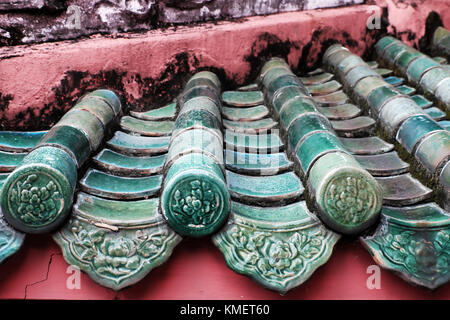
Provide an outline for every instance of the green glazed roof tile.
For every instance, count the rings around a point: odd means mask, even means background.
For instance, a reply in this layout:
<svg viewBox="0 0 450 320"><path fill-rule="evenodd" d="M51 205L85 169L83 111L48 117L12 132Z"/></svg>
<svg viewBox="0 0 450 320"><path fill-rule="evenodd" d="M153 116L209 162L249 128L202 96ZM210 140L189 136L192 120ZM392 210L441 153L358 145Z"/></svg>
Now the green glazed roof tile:
<svg viewBox="0 0 450 320"><path fill-rule="evenodd" d="M25 153L13 153L0 151L0 172L10 172L14 170L22 161L26 155Z"/></svg>
<svg viewBox="0 0 450 320"><path fill-rule="evenodd" d="M263 104L258 106L245 108L241 108L223 107L222 110L223 117L229 120L236 121L252 121L259 120L267 116L269 112L267 108Z"/></svg>
<svg viewBox="0 0 450 320"><path fill-rule="evenodd" d="M411 97L421 108L425 109L430 107L434 104L432 102L428 100L424 97L421 95L414 95Z"/></svg>
<svg viewBox="0 0 450 320"><path fill-rule="evenodd" d="M137 199L151 196L156 194L160 190L162 181L162 176L158 175L146 177L137 177L133 178L116 176L100 171L91 168L80 181L81 190L91 194L113 199Z"/></svg>
<svg viewBox="0 0 450 320"><path fill-rule="evenodd" d="M377 68L373 70L378 74L383 77L386 77L392 75L393 71L389 69L383 68Z"/></svg>
<svg viewBox="0 0 450 320"><path fill-rule="evenodd" d="M229 150L225 150L225 155L224 155L226 167L228 169L235 172L244 174L260 176L269 176L284 172L290 169L292 169L293 163L289 160L284 152L278 153L246 153Z"/></svg>
<svg viewBox="0 0 450 320"><path fill-rule="evenodd" d="M318 267L327 262L334 246L339 239L338 235L328 230L308 211L305 202L298 202L281 207L254 207L232 202L232 218L224 229L213 237L213 241L223 254L228 266L236 272L248 276L263 286L284 294L291 289L300 285L306 281ZM253 242L257 245L249 245Z"/></svg>
<svg viewBox="0 0 450 320"><path fill-rule="evenodd" d="M402 94L409 95L413 95L416 91L416 89L405 85L400 85L396 87Z"/></svg>
<svg viewBox="0 0 450 320"><path fill-rule="evenodd" d="M181 237L169 228L158 211L158 198L136 201L116 201L104 199L81 193L75 206L73 216L65 226L53 235L54 239L62 249L65 260L72 265L77 266L99 284L114 290L118 290L136 283L146 276L151 270L165 262L170 256L175 246L181 241Z"/></svg>
<svg viewBox="0 0 450 320"><path fill-rule="evenodd" d="M376 178L383 190L383 204L388 205L401 206L414 204L431 198L434 191L421 184L418 180L414 178L408 173L399 175L386 177L378 177Z"/></svg>
<svg viewBox="0 0 450 320"><path fill-rule="evenodd" d="M430 203L407 207L398 208L390 207L384 207L382 211L382 222L375 234L361 239L364 245L372 255L377 263L387 269L399 273L401 277L415 284L432 289L439 287L450 280L450 271L448 264L450 229L450 214L441 209L434 203Z"/></svg>
<svg viewBox="0 0 450 320"><path fill-rule="evenodd" d="M335 106L346 103L350 103L349 98L343 91L338 91L325 95L318 96L314 96L314 99L319 106Z"/></svg>
<svg viewBox="0 0 450 320"><path fill-rule="evenodd" d="M309 85L322 84L333 79L333 74L327 73L325 72L323 73L307 77L301 77L299 78L300 80L303 84L308 86Z"/></svg>
<svg viewBox="0 0 450 320"><path fill-rule="evenodd" d="M4 219L1 209L0 210L0 265L4 261L9 257L17 252L21 247L25 238L25 234L24 234L13 229ZM0 187L1 190L1 184Z"/></svg>
<svg viewBox="0 0 450 320"><path fill-rule="evenodd" d="M365 116L360 116L355 118L344 120L335 121L331 121L333 128L339 136L348 137L352 137L363 136L369 134L374 127L376 122L372 118Z"/></svg>
<svg viewBox="0 0 450 320"><path fill-rule="evenodd" d="M357 117L362 113L361 109L356 106L352 104L349 104L345 103L347 104L336 105L338 106L324 107L317 107L317 110L327 117L330 120L345 120Z"/></svg>
<svg viewBox="0 0 450 320"><path fill-rule="evenodd" d="M342 88L342 85L338 82L334 80L323 83L307 86L307 88L311 95L325 95L333 93L337 91Z"/></svg>
<svg viewBox="0 0 450 320"><path fill-rule="evenodd" d="M260 88L259 87L257 83L253 83L251 84L239 87L237 90L240 91L256 91Z"/></svg>
<svg viewBox="0 0 450 320"><path fill-rule="evenodd" d="M299 198L303 193L304 188L298 177L292 172L288 172L270 176L250 176L227 171L227 181L231 196L240 201L254 201L261 205L261 202L282 204L283 202Z"/></svg>
<svg viewBox="0 0 450 320"><path fill-rule="evenodd" d="M270 118L266 118L264 119L247 122L232 121L223 119L223 124L226 129L239 133L244 133L251 134L269 131L271 129L275 127L278 124Z"/></svg>
<svg viewBox="0 0 450 320"><path fill-rule="evenodd" d="M225 130L224 140L226 148L232 150L236 150L242 152L247 151L251 153L261 153L265 154L271 152L279 152L284 149L284 145L278 134L274 133L266 134L262 135L250 134L237 133L233 131L229 130Z"/></svg>
<svg viewBox="0 0 450 320"><path fill-rule="evenodd" d="M443 120L446 119L446 113L439 109L440 108L434 107L432 107L425 110L425 112L432 118L437 121Z"/></svg>
<svg viewBox="0 0 450 320"><path fill-rule="evenodd" d="M261 91L225 91L222 95L222 99L224 103L230 106L239 107L246 107L255 106L259 105L263 103L263 95Z"/></svg>
<svg viewBox="0 0 450 320"><path fill-rule="evenodd" d="M96 164L101 168L106 171L121 175L136 176L143 176L161 173L167 155L145 156L128 156L108 149L104 149L97 155L93 159Z"/></svg>
<svg viewBox="0 0 450 320"><path fill-rule="evenodd" d="M438 121L439 124L447 130L450 130L450 122L449 120L445 120L443 121Z"/></svg>
<svg viewBox="0 0 450 320"><path fill-rule="evenodd" d="M399 86L403 84L404 82L404 78L402 78L394 76L388 76L390 77L386 77L384 80L391 85L395 86Z"/></svg>
<svg viewBox="0 0 450 320"><path fill-rule="evenodd" d="M158 137L151 137L141 136L130 134L120 131L116 131L114 135L107 143L108 147L117 151L125 154L138 155L149 155L160 154L168 151L170 137L166 136Z"/></svg>
<svg viewBox="0 0 450 320"><path fill-rule="evenodd" d="M0 151L13 152L24 152L29 151L36 146L39 141L48 131L25 132L15 131L0 131Z"/></svg>
<svg viewBox="0 0 450 320"><path fill-rule="evenodd" d="M352 138L346 138L342 137L340 139L343 144L345 148L353 154L362 155L372 155L376 154L385 153L393 150L394 145L388 143L376 136L370 136L372 137Z"/></svg>
<svg viewBox="0 0 450 320"><path fill-rule="evenodd" d="M175 118L176 112L176 103L172 103L160 108L153 109L145 112L137 112L131 111L130 113L133 117L145 120L172 120Z"/></svg>
<svg viewBox="0 0 450 320"><path fill-rule="evenodd" d="M170 135L173 129L174 123L173 121L153 121L143 120L127 116L121 117L120 125L122 129L128 132L140 134L146 136L165 136Z"/></svg>
<svg viewBox="0 0 450 320"><path fill-rule="evenodd" d="M361 166L374 176L392 176L401 174L409 172L410 165L406 162L401 159L395 151L391 152L371 155L355 155L355 159L359 162Z"/></svg>

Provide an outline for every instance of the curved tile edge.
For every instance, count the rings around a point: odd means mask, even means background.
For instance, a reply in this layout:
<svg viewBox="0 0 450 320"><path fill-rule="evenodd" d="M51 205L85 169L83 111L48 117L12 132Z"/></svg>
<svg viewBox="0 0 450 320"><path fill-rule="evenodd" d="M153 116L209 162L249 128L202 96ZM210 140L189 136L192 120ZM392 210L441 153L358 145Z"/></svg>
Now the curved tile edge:
<svg viewBox="0 0 450 320"><path fill-rule="evenodd" d="M54 234L53 238L62 250L64 258L68 264L77 266L96 282L105 287L115 290L119 290L134 284L144 278L151 270L167 261L176 245L182 240L162 219L157 223L146 226L137 226L133 228L125 228L114 230L97 226L74 215L63 228Z"/></svg>
<svg viewBox="0 0 450 320"><path fill-rule="evenodd" d="M250 222L246 222L242 217L234 217L225 227L222 231L213 236L213 242L223 254L228 267L237 273L247 276L267 288L283 294L307 281L316 270L327 262L331 256L333 248L341 236L329 230L322 224L315 222L306 227L302 226L296 229L278 230L273 231L260 229Z"/></svg>
<svg viewBox="0 0 450 320"><path fill-rule="evenodd" d="M426 228L428 227L415 228L403 226L391 222L383 216L381 223L374 235L364 238L360 238L361 243L369 252L377 264L383 268L391 271L395 273L407 282L434 290L439 287L450 281L450 224L442 228Z"/></svg>

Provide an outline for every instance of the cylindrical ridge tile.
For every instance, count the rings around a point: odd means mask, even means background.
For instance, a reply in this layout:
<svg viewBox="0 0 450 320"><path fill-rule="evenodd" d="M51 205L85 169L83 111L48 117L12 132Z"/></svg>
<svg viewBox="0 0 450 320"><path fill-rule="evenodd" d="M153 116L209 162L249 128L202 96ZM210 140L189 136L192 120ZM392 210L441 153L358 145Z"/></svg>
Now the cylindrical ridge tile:
<svg viewBox="0 0 450 320"><path fill-rule="evenodd" d="M296 155L299 161L301 166L307 177L308 177L309 171L314 162L322 156L327 153L332 152L347 152L345 148L340 141L335 135L330 132L317 132L308 136L297 146L297 150Z"/></svg>
<svg viewBox="0 0 450 320"><path fill-rule="evenodd" d="M433 95L439 103L446 111L450 110L450 78L450 71L442 66L441 64L428 56L419 52L403 43L400 40L394 39L392 46L404 47L404 50L398 56L394 62L394 68L397 68L400 73L407 77L409 81L420 87L426 94ZM387 54L389 49L379 53L379 56L385 60L389 60ZM385 42L384 37L376 44Z"/></svg>
<svg viewBox="0 0 450 320"><path fill-rule="evenodd" d="M416 115L409 118L402 124L397 132L396 138L399 143L410 153L414 152L415 147L419 141L427 135L433 132L440 131L444 131L445 129L427 115Z"/></svg>
<svg viewBox="0 0 450 320"><path fill-rule="evenodd" d="M407 119L415 115L424 114L424 112L411 98L407 97L399 96L398 98L392 99L385 103L381 110L379 114L379 118L385 129L387 129L392 136L396 136L395 135L400 125Z"/></svg>
<svg viewBox="0 0 450 320"><path fill-rule="evenodd" d="M85 99L95 98L104 100L113 109L114 113L116 116L120 114L122 109L121 103L119 98L113 91L105 89L100 89L89 93L82 97L80 100L81 101Z"/></svg>
<svg viewBox="0 0 450 320"><path fill-rule="evenodd" d="M315 104L308 92L304 92L302 84L289 83L287 87L283 87L283 82L276 79L291 73L283 67L283 71L272 69L268 71L262 81L262 89L266 91L269 85L275 93L272 100L266 95L269 104L280 117L280 122L287 134L289 148L308 182L318 209L326 224L338 232L352 234L359 233L374 223L381 209L382 197L382 190L373 177L357 163L347 151L335 134L328 119L318 112ZM378 74L367 70L362 74L353 73L361 62L357 59L348 59L351 54L347 49L334 45L325 52L324 61L347 62L341 64L342 73L352 74L355 85L360 80L366 77L381 78Z"/></svg>
<svg viewBox="0 0 450 320"><path fill-rule="evenodd" d="M29 153L24 159L21 165L13 171L4 184L0 194L2 211L6 219L14 228L27 233L41 233L53 231L64 221L70 211L77 177L77 167L72 157L62 149L51 146L42 146Z"/></svg>
<svg viewBox="0 0 450 320"><path fill-rule="evenodd" d="M59 227L67 216L72 203L77 179L77 168L81 167L91 153L99 147L103 138L105 129L121 110L120 100L112 91L101 89L83 96L72 109L67 112L42 138L34 149L25 157L23 161L6 180L0 195L0 203L4 214L9 223L19 230L29 233L42 233L49 232Z"/></svg>
<svg viewBox="0 0 450 320"><path fill-rule="evenodd" d="M393 86L381 79L366 77L357 84L355 88L350 88L353 92L358 91L357 95L372 109L385 130L401 144L420 163L433 174L438 176L442 168L448 160L448 141L450 133L424 112L411 97L403 94ZM443 101L450 101L450 79L445 75L439 75L440 65L431 59L391 37L384 37L376 45L377 51L383 58L388 52L393 52L395 47L404 47L404 50L395 55L395 64L400 69L407 70L410 78L421 83L429 91L434 91L437 98ZM356 68L371 69L367 64ZM443 89L440 91L441 85Z"/></svg>
<svg viewBox="0 0 450 320"><path fill-rule="evenodd" d="M361 232L369 227L377 220L382 204L382 189L373 177L357 163L356 159L345 153L335 153L326 153L315 162L310 170L308 182L316 203L318 207L318 211L322 219L330 228L341 233L348 234L355 234Z"/></svg>
<svg viewBox="0 0 450 320"><path fill-rule="evenodd" d="M96 150L101 143L104 135L104 129L103 125L99 119L87 110L69 110L54 127L58 127L65 126L72 127L84 133L88 139L92 150Z"/></svg>
<svg viewBox="0 0 450 320"><path fill-rule="evenodd" d="M186 236L199 237L208 235L217 231L225 221L228 215L230 206L230 197L225 180L223 154L223 137L221 123L220 83L215 75L210 72L202 72L193 76L188 82L179 102L180 106L180 112L175 122L165 166L165 174L160 201L161 212L171 227L180 234Z"/></svg>
<svg viewBox="0 0 450 320"><path fill-rule="evenodd" d="M446 163L450 161L450 131L444 130L446 131L439 131L431 134L423 139L416 148L415 157L428 169L432 172L439 174L440 170L444 167Z"/></svg>

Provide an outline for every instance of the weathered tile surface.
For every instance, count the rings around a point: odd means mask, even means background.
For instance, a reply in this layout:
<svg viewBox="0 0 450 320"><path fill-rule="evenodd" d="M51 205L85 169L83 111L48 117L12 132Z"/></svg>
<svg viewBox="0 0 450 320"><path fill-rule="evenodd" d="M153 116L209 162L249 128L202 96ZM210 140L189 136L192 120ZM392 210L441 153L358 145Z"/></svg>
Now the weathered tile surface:
<svg viewBox="0 0 450 320"><path fill-rule="evenodd" d="M434 203L400 208L384 207L382 211L382 223L374 235L363 238L362 241L377 263L384 268L399 273L401 277L415 284L429 288L434 289L444 284L450 280L450 270L448 266L448 257L450 253L450 214L439 207Z"/></svg>
<svg viewBox="0 0 450 320"><path fill-rule="evenodd" d="M252 121L259 120L267 116L269 112L267 108L263 105L253 107L243 108L223 107L222 110L223 117L229 120L236 121Z"/></svg>
<svg viewBox="0 0 450 320"><path fill-rule="evenodd" d="M378 154L368 155L355 155L355 159L359 162L361 166L367 170L374 176L390 176L397 175L408 172L410 165L402 160L400 158L396 152L392 150L392 152Z"/></svg>
<svg viewBox="0 0 450 320"><path fill-rule="evenodd" d="M313 273L317 268L327 262L334 246L339 238L338 235L328 230L308 211L305 202L298 202L281 207L258 207L232 202L231 210L232 214L229 222L224 229L213 237L213 241L223 254L228 266L238 273L248 276L265 287L283 293L304 283Z"/></svg>
<svg viewBox="0 0 450 320"><path fill-rule="evenodd" d="M298 177L292 172L288 172L271 176L252 176L234 173L230 171L227 171L227 182L231 196L240 201L254 202L260 204L261 202L268 203L272 203L276 205L281 205L284 201L291 200L298 198L303 194L304 187Z"/></svg>
<svg viewBox="0 0 450 320"><path fill-rule="evenodd" d="M107 142L107 146L117 151L125 154L138 155L150 155L159 154L167 152L169 144L170 137L166 136L158 137L150 137L135 135L127 133L120 131L116 131L113 137Z"/></svg>
<svg viewBox="0 0 450 320"><path fill-rule="evenodd" d="M263 95L261 91L225 91L222 95L222 101L226 104L230 106L239 107L244 107L255 106L259 105L263 103Z"/></svg>
<svg viewBox="0 0 450 320"><path fill-rule="evenodd" d="M13 131L0 131L0 151L13 152L23 152L30 151L48 131L27 132Z"/></svg>
<svg viewBox="0 0 450 320"><path fill-rule="evenodd" d="M124 131L140 134L146 136L165 136L170 135L173 129L173 121L155 121L143 120L127 116L123 116L120 122L121 127Z"/></svg>
<svg viewBox="0 0 450 320"><path fill-rule="evenodd" d="M421 184L418 180L414 178L408 173L389 177L378 177L376 178L383 190L383 204L395 206L402 206L414 204L431 198L433 191Z"/></svg>
<svg viewBox="0 0 450 320"><path fill-rule="evenodd" d="M225 150L224 160L225 159L226 168L232 171L239 173L260 176L272 175L284 172L293 168L293 163L289 160L284 152L276 153L247 153Z"/></svg>
<svg viewBox="0 0 450 320"><path fill-rule="evenodd" d="M361 109L356 106L352 104L346 104L348 103L339 105L335 106L327 107L323 107L317 106L317 110L327 117L328 119L333 120L345 120L357 117L362 113Z"/></svg>
<svg viewBox="0 0 450 320"><path fill-rule="evenodd" d="M130 113L133 117L145 120L172 120L175 118L176 112L176 103L172 103L160 108L153 109L145 112L140 112L130 111Z"/></svg>
<svg viewBox="0 0 450 320"><path fill-rule="evenodd" d="M394 146L375 136L370 137L354 138L346 138L342 137L340 139L344 146L347 150L354 154L361 155L372 155L376 154L385 153L393 150Z"/></svg>
<svg viewBox="0 0 450 320"><path fill-rule="evenodd" d="M137 199L151 196L156 194L160 189L162 181L162 176L158 175L146 177L125 177L117 176L93 169L90 169L80 181L80 185L82 190L88 193L95 195L112 199Z"/></svg>
<svg viewBox="0 0 450 320"><path fill-rule="evenodd" d="M340 136L347 137L359 136L368 134L373 129L375 125L375 121L371 118L366 116L361 116L354 118L345 120L335 121L331 121L333 128Z"/></svg>
<svg viewBox="0 0 450 320"><path fill-rule="evenodd" d="M154 268L165 262L170 256L174 248L181 240L180 236L169 228L158 211L159 199L155 198L146 200L132 201L116 201L104 199L81 193L75 206L73 216L63 228L52 236L61 248L67 262L78 267L89 275L95 281L103 286L116 290L129 286L141 280Z"/></svg>
<svg viewBox="0 0 450 320"><path fill-rule="evenodd" d="M147 156L128 156L108 149L104 149L97 155L93 159L98 166L104 170L116 174L132 176L142 176L156 174L161 172L167 155L158 155L149 157Z"/></svg>
<svg viewBox="0 0 450 320"><path fill-rule="evenodd" d="M237 121L223 120L223 124L226 129L239 133L244 133L251 134L255 133L266 132L275 127L278 124L270 118L263 119L249 122L241 122Z"/></svg>

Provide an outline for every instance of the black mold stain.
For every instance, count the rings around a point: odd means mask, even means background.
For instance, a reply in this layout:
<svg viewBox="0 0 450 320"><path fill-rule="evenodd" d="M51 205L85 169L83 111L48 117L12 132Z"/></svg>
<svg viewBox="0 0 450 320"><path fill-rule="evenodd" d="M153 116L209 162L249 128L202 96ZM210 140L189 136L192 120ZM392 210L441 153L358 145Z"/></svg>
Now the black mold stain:
<svg viewBox="0 0 450 320"><path fill-rule="evenodd" d="M12 46L21 44L21 40L23 39L24 35L23 31L19 28L13 27L2 27L3 30L1 35L0 33L0 47L5 46Z"/></svg>
<svg viewBox="0 0 450 320"><path fill-rule="evenodd" d="M112 70L91 74L87 72L73 71L68 71L58 86L52 88L54 100L40 108L29 106L23 111L15 114L15 119L7 119L9 103L14 98L9 95L0 95L0 129L5 130L43 130L48 129L60 119L76 102L83 94L101 88L106 88L114 91L119 95L125 112L129 109L140 111L162 106L174 100L181 91L190 74L201 69L215 71L224 83L233 83L230 79L226 78L224 70L212 67L198 68L198 58L190 57L188 53L183 52L174 56L172 60L166 64L164 71L156 78L142 78L140 74L129 74ZM137 88L140 98L135 98L127 92L126 85Z"/></svg>
<svg viewBox="0 0 450 320"><path fill-rule="evenodd" d="M301 56L298 65L298 72L303 73L313 70L322 66L322 57L328 47L333 44L338 43L350 48L356 48L359 44L356 40L352 39L348 33L344 31L338 31L334 30L330 27L325 27L323 28L319 28L314 31L310 41L303 46Z"/></svg>
<svg viewBox="0 0 450 320"><path fill-rule="evenodd" d="M120 92L121 88L121 81L122 75L114 71L107 71L92 75L86 72L72 71L68 71L57 87L52 88L54 99L51 103L47 104L40 108L29 106L23 111L16 113L14 119L6 119L7 107L0 118L0 128L12 130L43 130L48 129L54 124L74 105L78 98L87 92L99 88L109 88Z"/></svg>
<svg viewBox="0 0 450 320"><path fill-rule="evenodd" d="M250 72L245 79L245 83L248 83L256 78L260 70L264 63L272 57L280 57L286 60L292 48L299 49L299 45L295 43L288 40L283 42L278 36L266 32L259 35L257 39L252 45L251 49L250 54L244 57L244 60L250 64Z"/></svg>
<svg viewBox="0 0 450 320"><path fill-rule="evenodd" d="M151 106L161 106L172 101L181 91L188 75L191 73L191 64L195 66L198 62L194 58L192 64L188 52L180 52L171 61L167 63L165 69L157 79L149 78L143 78L143 80L139 74L131 76L131 80L137 83L142 92L142 96L140 99L133 101L132 97L127 97L131 109L138 111L150 109Z"/></svg>
<svg viewBox="0 0 450 320"><path fill-rule="evenodd" d="M432 11L428 16L425 23L425 35L420 39L419 40L419 50L425 53L431 54L432 41L435 30L439 27L442 27L443 25L442 19L438 13L434 11Z"/></svg>

